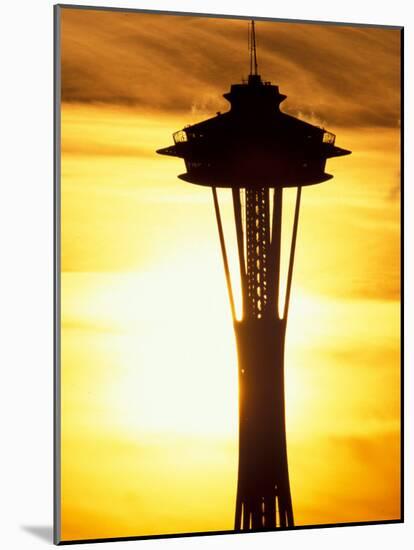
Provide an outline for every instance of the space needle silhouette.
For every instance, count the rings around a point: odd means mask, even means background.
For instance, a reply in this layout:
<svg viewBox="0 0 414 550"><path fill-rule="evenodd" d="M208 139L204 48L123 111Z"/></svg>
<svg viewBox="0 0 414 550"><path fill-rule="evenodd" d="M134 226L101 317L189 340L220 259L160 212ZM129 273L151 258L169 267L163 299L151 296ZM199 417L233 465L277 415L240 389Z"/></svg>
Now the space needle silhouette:
<svg viewBox="0 0 414 550"><path fill-rule="evenodd" d="M238 477L234 527L237 532L294 527L294 518L289 478L286 435L284 381L284 351L302 187L326 181L334 177L324 171L327 158L348 155L350 151L335 146L335 135L323 129L281 112L279 106L286 96L280 93L278 86L262 80L258 72L256 45L255 22L251 20L249 28L250 73L247 80L231 86L230 92L223 94L230 104L229 111L183 129L173 134L174 145L158 150L160 154L183 158L187 172L177 176L186 182L211 187L226 281L237 346L239 394L239 444ZM241 318L237 319L218 196L216 188L230 188L232 192L242 299ZM279 308L282 206L284 187L297 188L286 284L283 307Z"/></svg>

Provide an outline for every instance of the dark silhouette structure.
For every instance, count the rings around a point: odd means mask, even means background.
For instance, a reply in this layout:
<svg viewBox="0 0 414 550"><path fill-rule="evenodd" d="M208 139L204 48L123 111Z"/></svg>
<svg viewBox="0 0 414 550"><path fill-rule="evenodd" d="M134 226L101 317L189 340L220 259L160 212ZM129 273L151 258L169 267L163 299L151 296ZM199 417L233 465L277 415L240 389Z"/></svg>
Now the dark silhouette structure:
<svg viewBox="0 0 414 550"><path fill-rule="evenodd" d="M335 135L282 112L278 106L287 97L279 92L278 86L262 80L257 70L255 26L252 20L249 33L250 53L250 72L247 82L232 85L229 93L223 95L231 104L229 111L179 131L173 135L175 145L156 151L161 154L184 158L187 172L178 177L187 182L211 187L237 344L239 383L239 457L235 530L254 530L292 527L294 523L288 468L285 419L284 376L284 345L289 306L301 192L302 187L323 182L331 178L324 170L327 158L350 154L347 150L335 146ZM236 316L231 282L217 193L217 188L232 188L242 294L242 313L240 321ZM282 201L283 187L297 187L297 193L284 305L279 312Z"/></svg>

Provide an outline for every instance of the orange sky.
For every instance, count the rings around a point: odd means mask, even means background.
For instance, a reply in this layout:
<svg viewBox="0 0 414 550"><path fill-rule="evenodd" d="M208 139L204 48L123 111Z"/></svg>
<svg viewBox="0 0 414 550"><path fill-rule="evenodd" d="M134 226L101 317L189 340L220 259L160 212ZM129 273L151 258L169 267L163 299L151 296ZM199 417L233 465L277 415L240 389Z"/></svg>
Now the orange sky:
<svg viewBox="0 0 414 550"><path fill-rule="evenodd" d="M182 160L157 156L154 150L170 144L172 132L228 108L221 95L248 73L247 21L66 9L62 15L62 539L73 539L232 529L237 467L237 383L234 340L210 192L176 179L183 170ZM293 501L297 525L399 518L399 107L399 34L398 30L265 22L257 22L259 72L288 96L281 109L337 133L337 144L353 151L352 156L327 161L333 181L304 190L286 352L288 442ZM292 193L286 192L285 237L292 212ZM221 194L227 228L230 201L225 192Z"/></svg>

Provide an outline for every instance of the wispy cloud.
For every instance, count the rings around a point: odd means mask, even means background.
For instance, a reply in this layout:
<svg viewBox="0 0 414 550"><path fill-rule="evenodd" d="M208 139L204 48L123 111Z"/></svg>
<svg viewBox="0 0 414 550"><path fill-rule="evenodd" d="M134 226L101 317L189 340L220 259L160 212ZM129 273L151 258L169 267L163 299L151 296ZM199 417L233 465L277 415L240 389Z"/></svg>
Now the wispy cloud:
<svg viewBox="0 0 414 550"><path fill-rule="evenodd" d="M171 111L214 111L227 108L221 96L232 83L237 82L248 73L247 21L195 17L77 10L65 8L62 13L62 100L68 102L87 102L134 106L139 108ZM397 126L399 122L399 71L400 37L398 30L292 23L258 22L259 69L264 78L278 84L283 92L288 94L285 110L335 126Z"/></svg>

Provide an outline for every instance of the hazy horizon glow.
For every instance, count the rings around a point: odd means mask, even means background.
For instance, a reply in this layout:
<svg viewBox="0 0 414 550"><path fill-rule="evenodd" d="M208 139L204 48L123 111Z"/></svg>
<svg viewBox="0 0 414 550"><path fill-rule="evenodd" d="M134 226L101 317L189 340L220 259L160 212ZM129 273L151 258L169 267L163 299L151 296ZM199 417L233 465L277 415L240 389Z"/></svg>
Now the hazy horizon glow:
<svg viewBox="0 0 414 550"><path fill-rule="evenodd" d="M175 177L185 169L181 160L157 156L155 150L171 143L173 131L227 108L221 94L248 73L246 21L82 10L62 8L62 540L68 540L232 529L237 475L237 378L235 346L210 190L182 182ZM304 190L286 348L288 453L296 525L399 519L400 515L400 256L399 31L312 24L258 22L259 71L289 96L281 109L323 126L337 134L337 144L353 151L352 156L328 161L327 171L335 176L330 182ZM286 191L284 238L286 252L294 193ZM230 227L230 202L228 194L220 192L227 233ZM232 273L238 268L230 239Z"/></svg>

